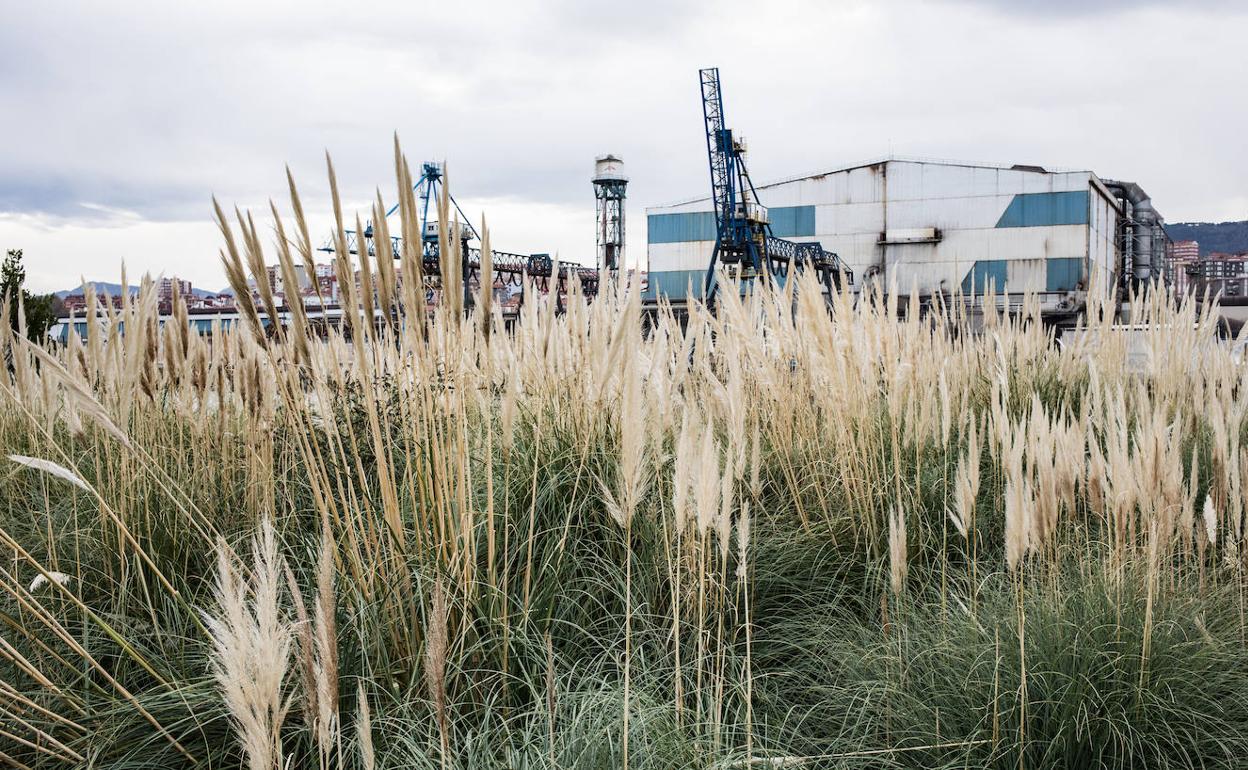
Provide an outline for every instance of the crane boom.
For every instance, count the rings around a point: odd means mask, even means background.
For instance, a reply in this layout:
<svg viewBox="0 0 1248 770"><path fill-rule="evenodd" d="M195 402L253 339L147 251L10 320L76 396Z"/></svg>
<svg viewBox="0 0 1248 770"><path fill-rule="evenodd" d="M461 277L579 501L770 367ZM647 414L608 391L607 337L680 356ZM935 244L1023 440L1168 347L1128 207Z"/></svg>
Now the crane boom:
<svg viewBox="0 0 1248 770"><path fill-rule="evenodd" d="M829 293L843 281L852 283L852 274L835 253L826 251L820 243L798 243L777 237L773 234L767 210L758 202L758 196L745 164L746 147L725 125L722 91L718 68L706 68L699 72L713 203L716 222L716 239L704 283L704 298L711 305L718 290L717 267L721 264L732 269L740 280L785 278L792 270L814 269Z"/></svg>

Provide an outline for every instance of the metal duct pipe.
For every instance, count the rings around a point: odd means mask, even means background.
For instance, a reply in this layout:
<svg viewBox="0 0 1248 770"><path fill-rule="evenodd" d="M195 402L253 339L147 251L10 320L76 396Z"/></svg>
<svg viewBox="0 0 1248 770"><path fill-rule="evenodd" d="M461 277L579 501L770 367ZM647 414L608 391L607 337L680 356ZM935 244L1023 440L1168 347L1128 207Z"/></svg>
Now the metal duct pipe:
<svg viewBox="0 0 1248 770"><path fill-rule="evenodd" d="M1124 213L1129 224L1131 235L1127 245L1129 261L1134 279L1138 281L1147 281L1152 277L1154 268L1160 267L1160 259L1165 257L1154 253L1154 244L1155 232L1160 226L1160 218L1153 206L1149 197L1138 184L1131 182L1122 182L1106 180L1106 187L1124 202Z"/></svg>
<svg viewBox="0 0 1248 770"><path fill-rule="evenodd" d="M1154 229L1157 219L1156 211L1152 207L1150 199L1146 198L1136 205L1135 214L1134 239L1136 243L1136 258L1134 266L1135 278L1140 281L1147 281L1152 275L1154 257L1153 248Z"/></svg>

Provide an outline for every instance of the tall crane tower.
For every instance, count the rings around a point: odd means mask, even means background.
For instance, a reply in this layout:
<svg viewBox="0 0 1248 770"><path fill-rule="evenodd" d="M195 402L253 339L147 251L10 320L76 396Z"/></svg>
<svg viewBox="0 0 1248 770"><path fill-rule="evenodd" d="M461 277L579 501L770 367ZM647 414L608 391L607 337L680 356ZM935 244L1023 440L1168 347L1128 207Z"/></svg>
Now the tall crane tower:
<svg viewBox="0 0 1248 770"><path fill-rule="evenodd" d="M624 172L624 166L621 159L611 154L596 157L593 180L596 203L597 247L597 269L616 272L623 263L625 240L625 217L624 204L628 179Z"/></svg>
<svg viewBox="0 0 1248 770"><path fill-rule="evenodd" d="M705 278L704 295L706 302L713 305L717 289L716 267L721 264L740 281L785 279L793 270L814 269L829 292L840 287L842 280L852 284L853 276L836 254L823 249L820 243L798 243L773 236L767 209L759 202L757 192L745 165L746 145L725 126L721 84L717 67L699 70L716 227L716 240Z"/></svg>

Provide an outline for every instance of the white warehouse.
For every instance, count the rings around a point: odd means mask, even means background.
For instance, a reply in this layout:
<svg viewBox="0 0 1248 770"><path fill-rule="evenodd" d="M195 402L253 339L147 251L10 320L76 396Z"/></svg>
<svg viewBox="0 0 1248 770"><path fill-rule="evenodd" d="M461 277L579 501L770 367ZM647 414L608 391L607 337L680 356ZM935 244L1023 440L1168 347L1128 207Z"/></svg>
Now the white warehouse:
<svg viewBox="0 0 1248 770"><path fill-rule="evenodd" d="M1163 223L1138 185L1102 180L1090 171L1051 172L1036 166L1007 166L892 158L766 184L757 188L759 200L767 209L774 236L801 242L816 241L839 256L853 272L855 292L879 284L907 295L915 287L921 296L982 293L989 285L1015 299L1027 291L1037 293L1046 312L1074 312L1082 306L1090 286L1108 294L1118 287L1124 271L1141 280L1160 270L1165 251ZM647 209L649 294L683 298L690 283L698 296L714 245L716 225L709 196Z"/></svg>

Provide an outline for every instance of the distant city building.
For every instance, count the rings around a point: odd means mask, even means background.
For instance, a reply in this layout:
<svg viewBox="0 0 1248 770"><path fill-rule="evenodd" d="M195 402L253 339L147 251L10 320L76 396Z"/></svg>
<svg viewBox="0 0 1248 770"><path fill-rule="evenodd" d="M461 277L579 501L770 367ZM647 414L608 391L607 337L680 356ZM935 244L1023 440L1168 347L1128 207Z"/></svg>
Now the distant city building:
<svg viewBox="0 0 1248 770"><path fill-rule="evenodd" d="M81 293L74 293L66 296L63 300L63 305L66 313L73 314L84 310L86 303L85 296Z"/></svg>
<svg viewBox="0 0 1248 770"><path fill-rule="evenodd" d="M193 296L193 288L191 282L175 277L162 277L159 282L157 288L158 301L163 305L172 303L175 298L188 298Z"/></svg>
<svg viewBox="0 0 1248 770"><path fill-rule="evenodd" d="M271 265L266 267L264 276L279 306L289 306L296 297L301 298L304 305L319 305L322 301L327 305L336 304L340 296L334 264L315 264L313 277L309 277L305 266L301 263L294 266L296 286L286 287L281 265ZM255 302L261 301L257 284L254 277L246 282Z"/></svg>
<svg viewBox="0 0 1248 770"><path fill-rule="evenodd" d="M1200 260L1200 252L1199 243L1194 240L1173 241L1169 248L1169 272L1175 291L1180 294L1187 291L1189 284L1189 269Z"/></svg>
<svg viewBox="0 0 1248 770"><path fill-rule="evenodd" d="M1173 242L1171 247L1173 260L1184 262L1193 262L1199 259L1200 254L1199 243L1194 240L1182 240Z"/></svg>
<svg viewBox="0 0 1248 770"><path fill-rule="evenodd" d="M81 292L77 292L66 296L63 301L66 314L84 313L86 306L86 296ZM106 303L106 295L102 293L97 292L96 297L96 306L101 308L109 304L115 309L122 309L123 297L119 294L114 296L108 295L109 302Z"/></svg>
<svg viewBox="0 0 1248 770"><path fill-rule="evenodd" d="M1247 304L1245 300L1248 296L1248 253L1236 254L1213 252L1188 265L1185 272L1190 290L1200 297L1209 296L1218 298L1223 307L1222 317L1227 317L1231 305L1241 309Z"/></svg>
<svg viewBox="0 0 1248 770"><path fill-rule="evenodd" d="M1201 277L1207 279L1217 279L1237 277L1245 274L1245 265L1248 261L1248 254L1236 255L1218 252L1214 252L1207 255L1197 263L1196 273Z"/></svg>

